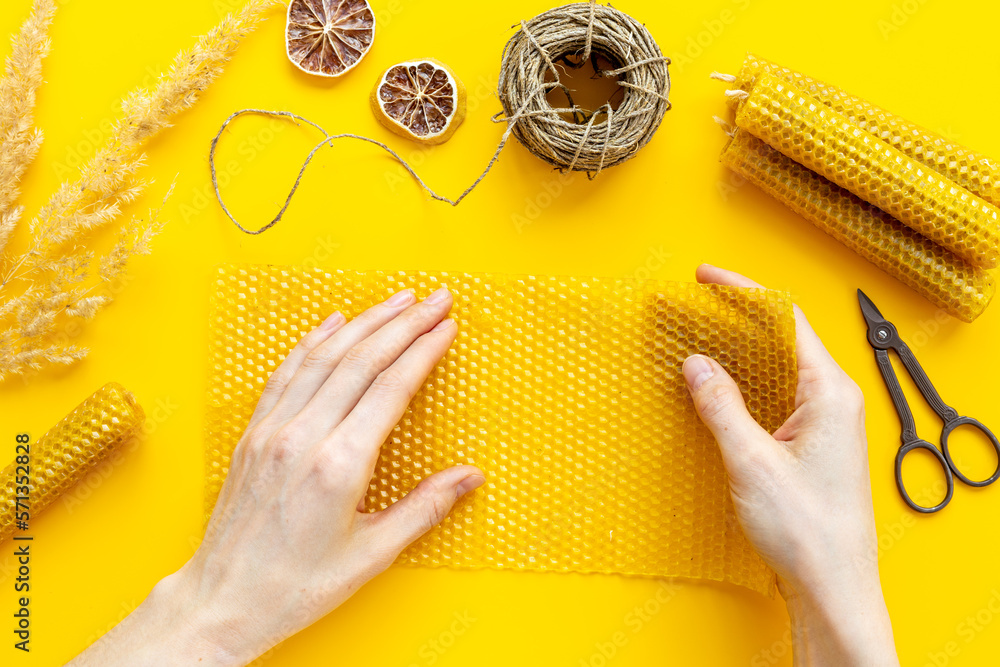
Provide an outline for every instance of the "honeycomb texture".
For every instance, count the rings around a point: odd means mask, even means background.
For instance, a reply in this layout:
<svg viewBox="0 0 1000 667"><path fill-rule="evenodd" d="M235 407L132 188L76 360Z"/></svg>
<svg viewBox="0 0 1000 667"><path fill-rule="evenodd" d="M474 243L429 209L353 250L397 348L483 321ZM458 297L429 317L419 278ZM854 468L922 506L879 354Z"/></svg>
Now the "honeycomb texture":
<svg viewBox="0 0 1000 667"><path fill-rule="evenodd" d="M32 518L36 516L135 434L144 422L144 413L132 394L116 383L108 383L85 400L34 443L30 443L30 490L29 505ZM16 458L0 475L0 487L2 494L0 501L0 542L9 537L15 532L16 486Z"/></svg>
<svg viewBox="0 0 1000 667"><path fill-rule="evenodd" d="M937 134L897 116L841 89L748 53L736 82L736 88L749 92L760 72L766 72L798 87L820 102L846 117L858 127L889 144L909 157L932 169L994 205L1000 207L1000 162L952 142ZM738 99L730 97L727 102L735 109L738 104Z"/></svg>
<svg viewBox="0 0 1000 667"><path fill-rule="evenodd" d="M802 90L763 72L737 112L736 124L789 157L893 216L898 220L977 266L995 267L1000 255L1000 216L994 207L932 170L912 160L884 142L859 129L844 116L819 103Z"/></svg>
<svg viewBox="0 0 1000 667"><path fill-rule="evenodd" d="M696 578L731 582L773 596L774 575L749 545L736 520L717 444L695 414L679 368L687 355L698 352L716 357L740 383L752 415L771 432L793 411L796 380L793 308L787 293L659 282L637 283L607 279L433 273L327 272L318 269L259 266L223 266L218 273L211 324L209 402L207 418L206 512L212 512L233 452L269 375L299 339L337 308L350 317L409 286L422 298L445 283L454 293L459 336L383 446L366 501L370 510L385 509L431 473L459 463L480 465L487 473L487 485L460 501L447 520L401 554L401 563L435 566L613 573Z"/></svg>
<svg viewBox="0 0 1000 667"><path fill-rule="evenodd" d="M989 272L969 264L896 220L891 216L794 161L745 131L739 130L721 153L721 161L728 167L869 261L921 294L932 303L965 322L972 322L987 308L996 291L995 279Z"/></svg>

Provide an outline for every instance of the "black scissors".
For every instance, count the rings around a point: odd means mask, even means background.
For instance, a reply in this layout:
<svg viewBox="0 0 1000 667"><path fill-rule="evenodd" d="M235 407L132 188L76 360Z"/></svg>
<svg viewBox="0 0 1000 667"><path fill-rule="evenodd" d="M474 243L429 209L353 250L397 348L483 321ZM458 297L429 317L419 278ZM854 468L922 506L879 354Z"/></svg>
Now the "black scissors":
<svg viewBox="0 0 1000 667"><path fill-rule="evenodd" d="M1000 478L1000 442L990 430L976 419L959 415L957 411L944 403L910 349L901 339L895 326L884 318L870 299L859 288L858 293L860 305L868 326L868 341L874 349L879 368L890 393L902 426L902 444L897 453L895 465L895 479L902 498L914 510L924 513L938 512L950 502L954 489L953 474L966 484L976 487L985 487ZM950 435L957 427L970 424L988 437L998 457L997 470L988 478L981 481L971 480L958 470L951 457L948 441ZM919 449L927 450L940 462L945 474L947 489L945 498L936 506L924 507L914 502L906 491L902 477L902 463L907 453ZM890 360L888 352L891 348L895 351L925 399L944 423L940 450L929 442L918 437L914 419Z"/></svg>

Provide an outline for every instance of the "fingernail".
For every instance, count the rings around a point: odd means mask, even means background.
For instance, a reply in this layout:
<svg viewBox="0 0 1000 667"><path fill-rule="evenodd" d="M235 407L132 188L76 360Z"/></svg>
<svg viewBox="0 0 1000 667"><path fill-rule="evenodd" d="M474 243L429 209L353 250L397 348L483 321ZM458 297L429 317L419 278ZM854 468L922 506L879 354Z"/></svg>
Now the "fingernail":
<svg viewBox="0 0 1000 667"><path fill-rule="evenodd" d="M397 293L385 301L385 304L391 307L397 307L405 305L409 303L415 299L415 295L413 289L406 289Z"/></svg>
<svg viewBox="0 0 1000 667"><path fill-rule="evenodd" d="M485 479L482 475L472 474L461 481L457 487L457 495L460 497L480 487L485 483Z"/></svg>
<svg viewBox="0 0 1000 667"><path fill-rule="evenodd" d="M714 375L714 369L708 359L702 355L693 355L685 360L683 367L683 373L687 383L692 391L696 391L708 380Z"/></svg>
<svg viewBox="0 0 1000 667"><path fill-rule="evenodd" d="M425 303L430 304L435 304L443 302L449 295L449 291L447 287L442 287L430 295L425 299Z"/></svg>
<svg viewBox="0 0 1000 667"><path fill-rule="evenodd" d="M320 330L332 330L346 321L346 318L339 310L326 318L320 326Z"/></svg>
<svg viewBox="0 0 1000 667"><path fill-rule="evenodd" d="M431 329L431 332L435 332L442 331L452 326L455 320L448 318L440 322Z"/></svg>

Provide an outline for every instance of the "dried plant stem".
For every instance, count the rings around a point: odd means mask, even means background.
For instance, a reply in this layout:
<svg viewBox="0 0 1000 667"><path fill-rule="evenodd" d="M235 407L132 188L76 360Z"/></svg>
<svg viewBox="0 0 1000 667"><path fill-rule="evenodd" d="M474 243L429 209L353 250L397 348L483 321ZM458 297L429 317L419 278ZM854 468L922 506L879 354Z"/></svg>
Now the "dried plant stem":
<svg viewBox="0 0 1000 667"><path fill-rule="evenodd" d="M193 47L177 54L171 67L151 90L139 89L127 95L122 102L123 113L113 124L113 129L107 142L81 169L80 179L59 188L31 223L32 245L17 262L6 270L0 285L0 293L20 270L22 278L35 270L49 253L69 240L98 227L117 217L120 206L128 203L140 195L145 185L134 177L144 159L138 150L150 139L171 124L172 118L198 101L202 92L219 76L245 36L257 26L264 9L273 4L272 0L251 0L244 8L223 18L220 24L201 37Z"/></svg>
<svg viewBox="0 0 1000 667"><path fill-rule="evenodd" d="M0 381L11 375L23 374L30 370L40 370L46 363L69 364L86 356L87 350L54 335L61 315L89 319L114 298L113 282L123 275L131 256L149 254L151 239L163 229L162 209L173 190L172 185L159 207L151 210L146 217L133 217L123 225L113 248L98 260L97 281L89 286L83 284L90 275L90 269L95 262L94 253L76 247L61 256L47 258L47 280L31 284L23 293L0 305L0 322L12 321L12 325L0 334Z"/></svg>
<svg viewBox="0 0 1000 667"><path fill-rule="evenodd" d="M58 335L61 317L91 318L113 298L111 282L122 275L131 256L148 253L150 240L162 229L161 206L144 218L134 218L123 224L115 247L99 260L83 246L87 234L119 219L122 209L141 195L148 183L137 175L145 160L141 149L150 139L169 126L176 115L197 103L203 91L219 76L245 36L255 28L275 0L250 0L242 9L227 16L191 48L178 53L171 66L151 89L139 89L124 97L121 116L114 122L107 141L81 169L79 178L58 188L31 222L29 247L19 256L0 263L0 379L42 368L46 363L67 364L86 356L87 350L71 343L68 336Z"/></svg>
<svg viewBox="0 0 1000 667"><path fill-rule="evenodd" d="M42 80L42 61L49 51L47 32L56 8L55 0L35 0L28 18L13 37L11 52L6 61L0 84L0 253L4 249L24 209L17 205L20 181L25 171L37 154L42 141L42 132L33 127L33 113L37 90Z"/></svg>

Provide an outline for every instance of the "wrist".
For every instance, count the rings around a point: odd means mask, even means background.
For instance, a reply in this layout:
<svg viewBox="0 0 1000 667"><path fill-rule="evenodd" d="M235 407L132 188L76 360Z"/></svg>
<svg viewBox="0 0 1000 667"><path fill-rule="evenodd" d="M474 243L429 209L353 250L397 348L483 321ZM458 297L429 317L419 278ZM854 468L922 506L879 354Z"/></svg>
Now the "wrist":
<svg viewBox="0 0 1000 667"><path fill-rule="evenodd" d="M148 667L184 667L194 664L204 667L228 667L232 665L244 665L253 658L244 660L218 640L224 634L219 634L209 617L190 604L178 582L176 574L168 577L157 584L143 602L127 617L69 663L66 667Z"/></svg>
<svg viewBox="0 0 1000 667"><path fill-rule="evenodd" d="M147 615L160 629L157 634L163 639L163 652L161 658L169 655L177 665L197 664L201 667L232 667L245 665L257 656L249 656L240 648L236 630L239 626L239 619L227 616L219 609L199 603L190 586L183 579L180 571L166 577L157 583L141 607L147 607Z"/></svg>
<svg viewBox="0 0 1000 667"><path fill-rule="evenodd" d="M858 665L898 665L891 624L876 570L873 576L858 572L845 579L830 577L815 582L810 587L797 590L782 586L782 594L785 598L791 624L796 664L849 666Z"/></svg>

